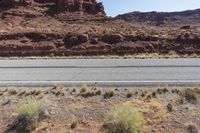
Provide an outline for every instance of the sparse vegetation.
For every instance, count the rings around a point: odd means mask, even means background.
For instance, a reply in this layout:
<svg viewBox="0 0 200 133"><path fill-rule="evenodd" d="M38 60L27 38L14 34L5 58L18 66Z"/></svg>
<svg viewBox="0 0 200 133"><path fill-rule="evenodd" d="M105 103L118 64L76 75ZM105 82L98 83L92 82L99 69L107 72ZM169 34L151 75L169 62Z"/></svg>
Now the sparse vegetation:
<svg viewBox="0 0 200 133"><path fill-rule="evenodd" d="M4 94L4 92L0 92L0 96L3 96Z"/></svg>
<svg viewBox="0 0 200 133"><path fill-rule="evenodd" d="M95 87L83 89L83 87L79 89L77 87L75 93L72 93L72 88L68 88L69 91L66 91L66 88L60 88L56 87L52 88L20 89L16 88L17 94L15 95L10 95L10 89L0 90L3 96L1 96L0 106L2 111L2 115L0 115L0 120L6 125L0 125L1 130L7 128L9 132L13 132L24 133L33 131L34 132L60 132L68 130L70 132L76 132L82 130L90 132L101 132L103 130L109 133L141 133L149 127L156 132L162 128L158 123L158 127L150 126L156 122L163 121L161 125L175 122L174 121L173 117L177 117L177 122L181 123L183 118L179 119L181 117L188 120L191 124L185 123L185 128L183 129L183 125L177 125L177 129L173 129L170 125L165 127L167 131L172 132L183 130L190 133L197 133L199 130L199 126L194 124L198 118L199 110L199 99L200 93L199 88L190 88L186 89L184 88L176 89L166 88L139 89L133 90L128 88L120 89L113 88L109 89L99 88ZM47 106L40 102L42 97L50 105L51 113L46 112ZM188 104L186 98L188 95L190 100L195 100L195 105ZM143 121L141 126L137 126L138 119ZM103 121L103 127L99 128L99 121ZM7 126L8 122L13 118L13 122ZM108 113L103 120L102 117L107 111ZM65 93L65 97L61 97L61 92ZM116 105L109 110L106 110L111 106ZM156 92L161 92L161 96ZM18 106L17 110L13 109ZM196 99L191 95L195 95ZM43 112L41 116L39 112ZM141 95L145 95L142 98ZM169 115L170 117L164 117ZM64 122L60 122L61 119ZM136 122L136 125L132 124ZM97 126L98 128L92 128ZM12 87L11 89L16 89ZM167 118L167 121L164 120ZM181 115L177 114L181 113ZM44 119L48 117L48 119Z"/></svg>
<svg viewBox="0 0 200 133"><path fill-rule="evenodd" d="M19 96L25 95L26 94L26 90L23 90L19 92L18 95Z"/></svg>
<svg viewBox="0 0 200 133"><path fill-rule="evenodd" d="M73 93L77 91L76 90L75 87L72 91Z"/></svg>
<svg viewBox="0 0 200 133"><path fill-rule="evenodd" d="M81 87L80 93L84 93L88 91L88 88L87 87L83 87L82 89Z"/></svg>
<svg viewBox="0 0 200 133"><path fill-rule="evenodd" d="M171 92L173 93L177 93L177 94L181 91L177 89L172 89Z"/></svg>
<svg viewBox="0 0 200 133"><path fill-rule="evenodd" d="M187 89L183 90L180 94L181 98L182 98L188 102L194 104L198 103L199 102L200 90L200 89L196 88L192 89Z"/></svg>
<svg viewBox="0 0 200 133"><path fill-rule="evenodd" d="M76 121L72 122L72 123L70 127L72 129L76 128L78 124L78 123L79 122Z"/></svg>
<svg viewBox="0 0 200 133"><path fill-rule="evenodd" d="M146 96L146 92L143 91L141 94L141 97L145 97Z"/></svg>
<svg viewBox="0 0 200 133"><path fill-rule="evenodd" d="M129 98L133 96L133 92L129 91L128 90L127 97L128 98Z"/></svg>
<svg viewBox="0 0 200 133"><path fill-rule="evenodd" d="M187 127L187 129L188 133L199 133L199 131L197 127L195 126L197 125L189 124Z"/></svg>
<svg viewBox="0 0 200 133"><path fill-rule="evenodd" d="M45 118L46 112L47 110L45 106L39 102L35 101L29 101L26 103L20 104L18 109L17 110L17 114L18 114L13 123L10 125L8 130L15 130L19 133L23 133L32 131L33 130L38 127L39 122L43 119Z"/></svg>
<svg viewBox="0 0 200 133"><path fill-rule="evenodd" d="M152 97L156 98L156 92L154 90L152 93Z"/></svg>
<svg viewBox="0 0 200 133"><path fill-rule="evenodd" d="M106 91L104 94L104 98L107 99L113 97L115 94L113 90L108 90L110 91Z"/></svg>
<svg viewBox="0 0 200 133"><path fill-rule="evenodd" d="M141 113L140 113L133 108L125 105L116 105L111 109L109 113L106 117L104 123L104 127L106 131L106 132L111 133L141 133L142 131L143 126L144 122L144 119Z"/></svg>
<svg viewBox="0 0 200 133"><path fill-rule="evenodd" d="M167 107L168 112L172 112L173 111L173 107L171 103L169 103L168 102Z"/></svg>
<svg viewBox="0 0 200 133"><path fill-rule="evenodd" d="M97 90L96 88L92 88L89 90L88 88L84 87L80 90L80 95L86 98L89 97L100 95L101 95L101 90Z"/></svg>
<svg viewBox="0 0 200 133"><path fill-rule="evenodd" d="M15 95L19 92L15 89L9 89L8 93L11 95Z"/></svg>
<svg viewBox="0 0 200 133"><path fill-rule="evenodd" d="M101 90L97 90L95 93L97 94L95 95L101 95L102 91L101 93Z"/></svg>
<svg viewBox="0 0 200 133"><path fill-rule="evenodd" d="M181 26L180 29L183 30L187 30L191 28L191 26L189 25L183 25L185 26Z"/></svg>

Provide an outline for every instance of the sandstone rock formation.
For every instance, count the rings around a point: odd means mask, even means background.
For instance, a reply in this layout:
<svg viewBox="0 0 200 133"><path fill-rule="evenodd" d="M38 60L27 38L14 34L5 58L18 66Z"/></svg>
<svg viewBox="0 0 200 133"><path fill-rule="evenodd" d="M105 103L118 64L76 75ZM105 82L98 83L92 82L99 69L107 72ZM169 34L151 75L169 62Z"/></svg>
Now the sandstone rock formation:
<svg viewBox="0 0 200 133"><path fill-rule="evenodd" d="M141 23L132 23L122 20L114 19L106 17L102 3L99 3L95 0L18 0L0 0L0 56L42 56L55 55L60 56L83 55L123 55L143 53L152 53L165 54L169 53L186 54L200 54L200 28L188 25L183 27L179 26L180 27L157 27ZM152 22L166 22L166 18L170 17L162 13L156 15L153 15ZM192 14L185 12L176 14L182 16L186 13L186 18ZM149 19L145 14L138 17L142 20ZM198 10L195 10L196 16L198 19ZM28 4L24 4L25 1ZM150 16L153 14L147 15Z"/></svg>
<svg viewBox="0 0 200 133"><path fill-rule="evenodd" d="M133 12L120 15L119 15L115 18L120 19L122 19L131 22L142 22L148 24L159 26L164 26L168 25L173 26L188 25L200 25L199 18L200 20L200 9L195 9L197 10L190 10L178 12L154 12L156 11L150 12Z"/></svg>
<svg viewBox="0 0 200 133"><path fill-rule="evenodd" d="M26 2L26 0L17 0L19 1L13 0L0 0L0 6L4 6L11 7L21 4L25 4Z"/></svg>
<svg viewBox="0 0 200 133"><path fill-rule="evenodd" d="M58 9L63 10L70 11L68 12L73 12L77 11L90 14L96 14L100 13L105 14L103 4L101 3L97 3L96 0L56 0L56 4L58 8Z"/></svg>

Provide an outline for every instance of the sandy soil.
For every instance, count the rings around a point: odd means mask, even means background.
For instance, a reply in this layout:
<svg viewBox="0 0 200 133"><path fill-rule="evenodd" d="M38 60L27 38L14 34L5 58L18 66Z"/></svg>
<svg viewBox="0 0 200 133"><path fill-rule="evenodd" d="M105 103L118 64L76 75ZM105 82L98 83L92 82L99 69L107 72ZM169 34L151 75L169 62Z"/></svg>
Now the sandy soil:
<svg viewBox="0 0 200 133"><path fill-rule="evenodd" d="M53 133L57 132L62 133L70 132L75 133L93 133L104 132L103 125L104 118L112 106L118 104L127 104L134 107L138 110L143 113L145 120L145 124L143 129L142 129L144 133L187 133L187 126L190 124L194 125L199 129L200 121L200 105L197 101L197 103L193 104L183 99L180 95L185 88L180 88L178 89L174 88L136 89L138 88L130 89L121 89L113 88L109 89L93 88L88 88L84 89L80 88L65 88L61 86L52 88L1 88L0 93L1 94L0 99L0 132L6 131L8 124L12 123L16 116L16 111L20 104L25 101L34 100L40 101L45 104L49 111L49 117L41 122L39 123L39 127L32 132L35 133ZM111 91L114 95L108 98L105 98L105 94ZM93 95L95 96L90 96L84 95L90 92L96 92L100 92ZM71 125L75 122L77 122L77 126L73 129L71 129ZM172 111L169 111L167 107L170 103L172 106ZM128 99L127 94L131 94Z"/></svg>

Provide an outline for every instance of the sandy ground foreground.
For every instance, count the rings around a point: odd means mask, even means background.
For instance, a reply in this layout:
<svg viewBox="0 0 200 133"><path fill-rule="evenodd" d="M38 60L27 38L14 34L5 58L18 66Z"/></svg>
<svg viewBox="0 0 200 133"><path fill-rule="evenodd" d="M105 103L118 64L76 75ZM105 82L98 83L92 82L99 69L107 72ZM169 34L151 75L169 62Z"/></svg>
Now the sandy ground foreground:
<svg viewBox="0 0 200 133"><path fill-rule="evenodd" d="M135 88L133 89L123 89L111 88L107 89L83 87L84 88L66 88L61 86L57 86L52 88L1 88L0 91L0 132L4 132L8 129L8 125L12 123L16 117L16 111L20 104L32 100L36 100L44 104L48 109L49 117L41 121L33 132L34 133L64 133L68 132L77 133L92 133L105 132L102 125L105 117L111 107L117 104L126 104L137 109L137 110L143 114L145 121L142 132L147 133L187 133L188 125L194 125L197 129L200 128L200 106L199 102L200 92L199 88L189 88L195 91L196 102L194 103L182 96L182 93L186 88L170 88L140 89ZM75 127L72 128L72 124L76 123ZM106 94L111 94L110 96L106 96Z"/></svg>

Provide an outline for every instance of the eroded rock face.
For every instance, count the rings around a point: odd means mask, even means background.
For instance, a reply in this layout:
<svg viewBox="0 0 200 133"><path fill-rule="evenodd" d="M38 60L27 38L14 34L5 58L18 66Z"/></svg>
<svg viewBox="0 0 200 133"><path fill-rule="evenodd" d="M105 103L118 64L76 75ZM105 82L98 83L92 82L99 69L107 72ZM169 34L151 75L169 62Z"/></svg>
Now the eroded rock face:
<svg viewBox="0 0 200 133"><path fill-rule="evenodd" d="M75 11L91 14L99 14L97 13L105 14L103 4L101 2L99 3L98 4L96 0L56 0L56 4L58 8L58 9L63 10L65 10L71 12L77 12Z"/></svg>
<svg viewBox="0 0 200 133"><path fill-rule="evenodd" d="M106 43L112 44L121 43L119 42L123 41L123 37L119 34L107 34L103 35L101 39L102 39L102 41Z"/></svg>
<svg viewBox="0 0 200 133"><path fill-rule="evenodd" d="M25 4L26 2L26 0L17 0L19 1L13 0L0 0L0 6L12 7L20 4Z"/></svg>
<svg viewBox="0 0 200 133"><path fill-rule="evenodd" d="M16 2L14 1L16 0L0 0L0 6L14 6Z"/></svg>
<svg viewBox="0 0 200 133"><path fill-rule="evenodd" d="M66 48L70 48L77 45L87 42L89 40L88 35L82 34L68 33L64 38L63 40Z"/></svg>

